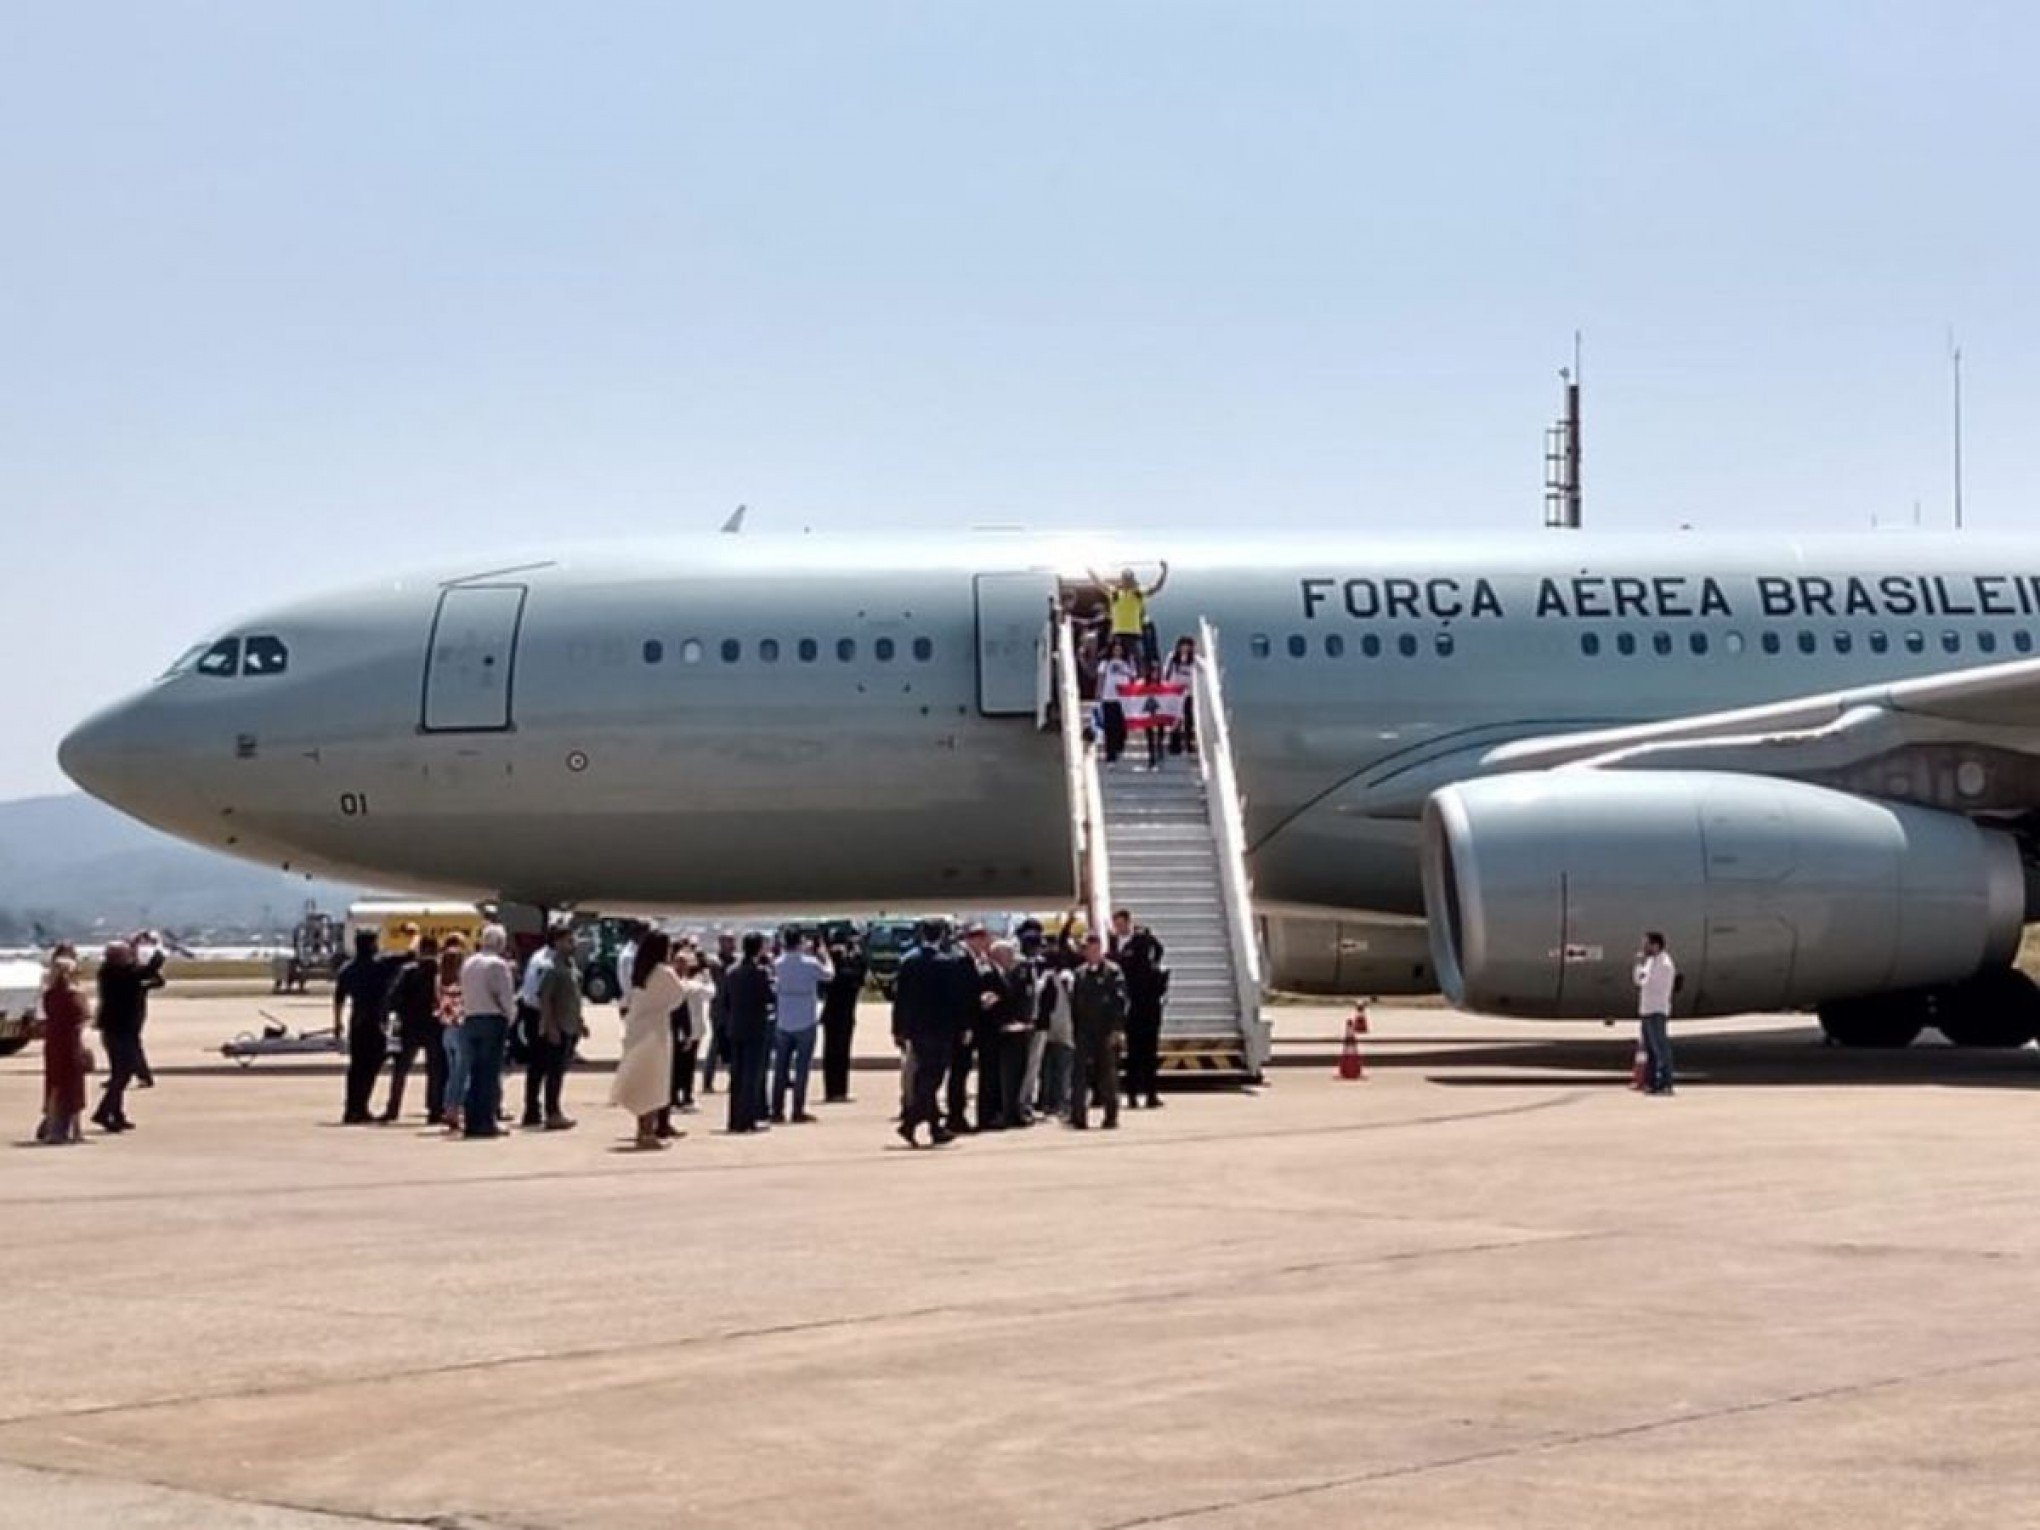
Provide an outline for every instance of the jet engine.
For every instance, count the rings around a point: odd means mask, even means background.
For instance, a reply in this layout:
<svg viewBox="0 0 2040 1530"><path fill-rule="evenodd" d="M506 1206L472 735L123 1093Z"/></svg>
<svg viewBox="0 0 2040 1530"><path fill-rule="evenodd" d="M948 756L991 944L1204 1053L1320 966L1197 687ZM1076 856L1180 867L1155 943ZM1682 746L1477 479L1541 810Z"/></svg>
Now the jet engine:
<svg viewBox="0 0 2040 1530"><path fill-rule="evenodd" d="M1674 1013L1700 1015L1812 1007L1834 999L1951 983L2011 962L2027 909L2020 854L2012 837L1953 814L1870 799L1796 781L1725 773L1558 770L1470 780L1441 789L1426 801L1423 830L1423 881L1435 967L1447 996L1468 1008L1529 1016L1605 1017L1634 1014L1633 958L1645 930L1663 931L1682 975Z"/></svg>

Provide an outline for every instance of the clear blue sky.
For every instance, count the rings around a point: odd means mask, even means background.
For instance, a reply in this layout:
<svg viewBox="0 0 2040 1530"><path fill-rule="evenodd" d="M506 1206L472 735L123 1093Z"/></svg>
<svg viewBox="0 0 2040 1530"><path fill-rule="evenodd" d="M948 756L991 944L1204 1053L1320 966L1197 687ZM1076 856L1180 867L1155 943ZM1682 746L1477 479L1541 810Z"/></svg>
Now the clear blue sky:
<svg viewBox="0 0 2040 1530"><path fill-rule="evenodd" d="M53 744L70 720L153 673L207 625L300 589L482 544L710 528L741 499L760 530L966 523L1532 527L1540 514L1541 440L1575 325L1587 331L1589 521L1603 527L1848 529L1948 512L1947 325L1966 351L1970 523L2018 529L2040 476L2039 15L2023 5L1074 3L950 4L13 4L0 11L0 588L16 654L0 738L0 797L60 787Z"/></svg>

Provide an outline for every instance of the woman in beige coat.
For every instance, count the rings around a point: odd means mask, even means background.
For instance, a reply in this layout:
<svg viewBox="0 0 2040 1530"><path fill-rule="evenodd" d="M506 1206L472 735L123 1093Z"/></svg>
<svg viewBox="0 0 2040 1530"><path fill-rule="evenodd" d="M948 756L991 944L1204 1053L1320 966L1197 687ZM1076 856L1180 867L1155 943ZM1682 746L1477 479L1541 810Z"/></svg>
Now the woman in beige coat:
<svg viewBox="0 0 2040 1530"><path fill-rule="evenodd" d="M638 944L630 975L630 988L623 1002L624 1031L622 1056L612 1085L610 1101L635 1116L637 1129L634 1146L641 1150L657 1150L667 1145L658 1135L659 1114L670 1104L672 1071L672 1012L685 1002L681 981L670 964L671 942L666 934L654 930Z"/></svg>

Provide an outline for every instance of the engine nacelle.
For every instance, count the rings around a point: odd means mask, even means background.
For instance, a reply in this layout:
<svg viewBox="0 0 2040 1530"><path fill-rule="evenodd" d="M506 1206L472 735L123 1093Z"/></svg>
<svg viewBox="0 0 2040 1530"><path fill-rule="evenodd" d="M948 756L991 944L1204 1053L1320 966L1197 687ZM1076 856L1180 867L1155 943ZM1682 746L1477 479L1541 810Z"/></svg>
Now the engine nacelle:
<svg viewBox="0 0 2040 1530"><path fill-rule="evenodd" d="M1633 958L1645 929L1663 930L1683 977L1674 1012L1699 1015L1810 1007L1832 999L1954 981L2013 959L2027 907L2020 855L2012 837L1953 814L1868 799L1800 782L1726 773L1559 770L1464 781L1433 793L1424 812L1423 877L1433 954L1441 986L1453 1002L1475 1009L1536 1016L1604 1017L1634 1014Z"/></svg>

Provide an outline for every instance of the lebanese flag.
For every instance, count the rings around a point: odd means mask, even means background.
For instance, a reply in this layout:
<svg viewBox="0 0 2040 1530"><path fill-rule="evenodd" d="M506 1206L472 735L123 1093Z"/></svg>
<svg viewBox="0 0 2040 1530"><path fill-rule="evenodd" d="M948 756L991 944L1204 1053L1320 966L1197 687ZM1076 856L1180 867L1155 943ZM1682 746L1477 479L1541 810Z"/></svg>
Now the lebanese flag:
<svg viewBox="0 0 2040 1530"><path fill-rule="evenodd" d="M1135 681L1120 685L1120 697L1128 729L1134 732L1153 729L1170 730L1181 726L1187 687L1180 683Z"/></svg>

